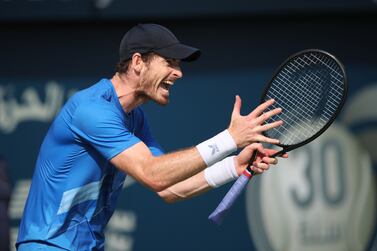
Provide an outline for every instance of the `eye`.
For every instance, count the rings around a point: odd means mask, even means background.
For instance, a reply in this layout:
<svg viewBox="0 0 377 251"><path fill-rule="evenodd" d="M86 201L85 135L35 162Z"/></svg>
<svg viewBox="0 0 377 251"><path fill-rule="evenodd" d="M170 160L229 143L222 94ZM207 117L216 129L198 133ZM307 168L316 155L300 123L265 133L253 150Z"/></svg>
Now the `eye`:
<svg viewBox="0 0 377 251"><path fill-rule="evenodd" d="M179 66L180 62L179 60L175 59L165 59L169 66L171 67L175 67Z"/></svg>

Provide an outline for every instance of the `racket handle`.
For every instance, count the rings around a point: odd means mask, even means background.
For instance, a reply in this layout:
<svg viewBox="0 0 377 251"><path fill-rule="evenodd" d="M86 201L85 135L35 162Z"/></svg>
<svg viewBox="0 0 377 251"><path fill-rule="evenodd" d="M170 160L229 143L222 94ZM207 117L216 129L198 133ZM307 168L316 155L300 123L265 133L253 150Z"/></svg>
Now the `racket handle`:
<svg viewBox="0 0 377 251"><path fill-rule="evenodd" d="M255 160L257 156L257 152L259 151L255 150L249 161L249 163L246 169L249 174L254 175L255 175L255 172L251 169L252 165Z"/></svg>
<svg viewBox="0 0 377 251"><path fill-rule="evenodd" d="M208 219L219 225L221 224L224 217L226 213L231 207L244 189L253 175L249 173L246 169L243 173L236 181L228 192L215 210L209 215Z"/></svg>

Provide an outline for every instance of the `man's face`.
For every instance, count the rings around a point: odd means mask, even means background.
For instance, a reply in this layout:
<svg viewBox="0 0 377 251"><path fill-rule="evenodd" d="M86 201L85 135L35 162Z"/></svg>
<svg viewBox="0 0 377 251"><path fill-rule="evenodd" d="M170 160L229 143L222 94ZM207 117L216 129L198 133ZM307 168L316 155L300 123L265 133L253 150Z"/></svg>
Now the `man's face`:
<svg viewBox="0 0 377 251"><path fill-rule="evenodd" d="M169 88L173 85L175 81L182 77L182 72L180 68L180 60L172 59L166 59L160 56L156 55L147 63L145 63L140 73L140 91L149 98L153 100L159 104L164 105L168 104L169 100Z"/></svg>

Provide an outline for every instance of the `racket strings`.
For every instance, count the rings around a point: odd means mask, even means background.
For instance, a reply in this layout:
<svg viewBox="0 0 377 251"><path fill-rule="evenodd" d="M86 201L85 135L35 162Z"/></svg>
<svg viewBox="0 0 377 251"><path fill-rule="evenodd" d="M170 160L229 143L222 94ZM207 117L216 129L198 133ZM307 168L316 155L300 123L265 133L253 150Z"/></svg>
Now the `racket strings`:
<svg viewBox="0 0 377 251"><path fill-rule="evenodd" d="M271 120L276 121L277 119L285 121L288 125L295 123L295 121L300 120L301 120L303 125L297 125L306 133L312 133L306 129L310 127L304 125L307 125L307 123L311 123L311 120L309 119L310 115L304 116L305 112L304 110L300 109L301 111L300 116L295 113L289 112L290 107L295 106L293 107L298 107L297 104L292 103L292 101L288 99L287 100L284 96L280 96L280 100L283 100L284 102L278 104L282 104L280 106L283 110L284 111L288 111L281 115L280 116L280 117L276 116ZM277 98L278 93L277 95L273 96L268 96L269 99L272 98L278 99ZM282 129L283 129L287 132L290 132L289 131L283 124ZM275 135L273 136L277 136L276 133L279 133L279 130L275 130ZM296 131L297 133L300 131ZM285 134L281 135L284 136Z"/></svg>
<svg viewBox="0 0 377 251"><path fill-rule="evenodd" d="M337 85L326 85L327 87L332 88L336 87L340 89L338 90L334 90L337 94L336 98L339 99L335 101L337 105L341 99L340 97L343 95L343 88L340 88L340 86L343 86L343 81L344 77L334 70L334 68L338 68L338 71L342 71L340 69L334 60L333 60L329 63L326 62L317 57L313 57L318 61L315 61L306 55L304 55L304 57L313 63L317 63L319 62L330 68L327 68L331 70L331 76L334 80L337 80L339 84ZM325 75L329 72L321 70L323 71L320 72L320 77L316 76L320 82L322 78L322 82L325 81ZM305 65L311 66L311 65L299 58L298 60L302 61ZM333 97L330 96L328 100L333 100ZM336 76L332 75L332 74L336 74Z"/></svg>
<svg viewBox="0 0 377 251"><path fill-rule="evenodd" d="M270 137L279 139L282 145L291 145L299 143L311 137L323 128L333 117L343 99L344 87L344 76L342 70L336 61L328 55L315 52L300 55L287 63L274 78L266 94L266 100L274 98L277 102L268 109L268 111L280 106L283 110L282 113L269 119L267 123L279 120L283 120L284 124L280 127L269 130L266 134Z"/></svg>
<svg viewBox="0 0 377 251"><path fill-rule="evenodd" d="M296 113L301 115L299 118L295 113L291 114L287 113L283 118L279 118L289 122L288 124L292 124L293 123L297 120L302 120L303 123L308 122L306 123L311 123L311 120L309 118L313 116L313 114L308 114L308 112L302 109L303 108L296 103L300 103L305 101L305 100L311 104L313 107L318 101L316 100L312 101L310 95L306 97L302 98L302 97L297 95L297 93L293 93L291 92L292 88L285 88L285 85L281 84L281 85L272 86L271 93L273 95L268 97L272 99L272 96L279 97L283 100L282 104L286 104L286 106L283 105L281 106L283 110L289 110L289 107L296 107L300 110ZM287 95L283 95L287 93L291 96L297 96L296 102L294 103L291 99L287 98L286 99ZM314 131L308 131L308 126L304 127L300 126L304 133L311 133ZM317 95L313 96L313 97L317 97L321 94L317 91ZM285 77L283 81L287 81L289 79ZM284 73L287 77L288 75L282 71L282 75L284 75ZM296 129L295 133L300 133ZM287 132L287 128L282 128L285 129ZM273 87L277 87L274 90Z"/></svg>
<svg viewBox="0 0 377 251"><path fill-rule="evenodd" d="M313 95L312 97L309 93L305 93L307 94L306 96L298 95L299 93L296 92L302 92L299 90L297 90L293 88L287 87L283 84L286 81L292 82L291 81L288 76L288 78L283 78L281 85L277 85L276 87L280 93L281 90L281 96L288 93L289 95L293 96L297 96L297 100L296 98L295 101L290 101L287 96L286 100L287 100L292 104L294 105L293 102L297 103L306 101L307 102L312 104L310 105L315 105L316 101L317 100L312 101L311 98L311 97L314 99L320 95L320 93L315 90L312 91L315 91L317 95ZM304 87L309 87L300 79L299 79L295 81L297 81L302 83ZM300 106L296 105L299 110L304 114L305 112ZM284 76L284 72L283 71L281 75ZM279 76L278 75L277 79L280 80ZM280 89L283 88L284 88L284 90ZM281 88L278 87L280 86ZM305 114L308 115L310 114ZM292 91L293 89L293 93Z"/></svg>

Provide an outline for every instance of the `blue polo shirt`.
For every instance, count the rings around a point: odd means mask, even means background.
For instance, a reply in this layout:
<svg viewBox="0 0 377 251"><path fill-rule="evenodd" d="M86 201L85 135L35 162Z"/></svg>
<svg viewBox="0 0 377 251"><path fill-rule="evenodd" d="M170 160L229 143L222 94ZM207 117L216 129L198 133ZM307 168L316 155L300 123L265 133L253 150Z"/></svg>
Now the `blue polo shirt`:
<svg viewBox="0 0 377 251"><path fill-rule="evenodd" d="M77 93L69 99L53 122L42 144L37 161L28 197L21 222L16 246L21 250L30 250L34 249L47 250L104 250L104 229L114 211L118 197L122 189L126 174L114 167L110 162L113 157L142 140L155 156L163 154L162 149L153 138L149 130L147 121L141 108L136 108L127 114L122 109L112 83L108 79L104 79L94 85Z"/></svg>

